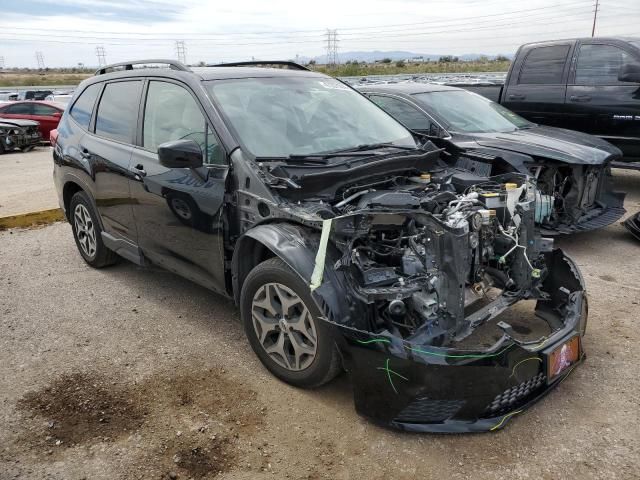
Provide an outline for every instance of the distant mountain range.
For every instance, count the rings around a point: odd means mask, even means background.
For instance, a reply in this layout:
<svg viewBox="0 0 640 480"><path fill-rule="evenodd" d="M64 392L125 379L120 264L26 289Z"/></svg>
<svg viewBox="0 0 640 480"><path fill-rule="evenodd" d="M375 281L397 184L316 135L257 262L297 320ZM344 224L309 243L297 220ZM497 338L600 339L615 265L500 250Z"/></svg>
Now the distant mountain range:
<svg viewBox="0 0 640 480"><path fill-rule="evenodd" d="M349 51L338 53L340 63L344 63L348 61L354 61L371 63L385 58L389 58L394 61L401 60L407 60L417 58L434 61L446 54L425 54L406 51ZM471 61L476 60L483 56L493 60L497 55L487 55L483 54L469 53L470 54L453 55L464 61ZM307 57L301 56L297 58L299 62L306 62L313 60L320 64L326 63L326 55L314 57ZM504 56L511 58L511 54L505 54Z"/></svg>

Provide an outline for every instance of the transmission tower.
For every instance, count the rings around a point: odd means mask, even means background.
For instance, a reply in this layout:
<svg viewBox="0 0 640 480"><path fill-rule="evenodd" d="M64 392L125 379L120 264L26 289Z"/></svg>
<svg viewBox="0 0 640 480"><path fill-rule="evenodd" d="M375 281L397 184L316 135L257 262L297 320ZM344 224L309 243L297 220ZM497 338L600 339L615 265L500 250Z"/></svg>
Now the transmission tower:
<svg viewBox="0 0 640 480"><path fill-rule="evenodd" d="M0 56L0 69L4 69L5 65L5 63L4 56Z"/></svg>
<svg viewBox="0 0 640 480"><path fill-rule="evenodd" d="M178 61L179 61L184 64L186 64L187 63L186 58L186 49L185 42L183 41L176 41L175 43L175 47Z"/></svg>
<svg viewBox="0 0 640 480"><path fill-rule="evenodd" d="M39 70L40 69L45 69L45 65L43 53L40 51L36 51L36 57Z"/></svg>
<svg viewBox="0 0 640 480"><path fill-rule="evenodd" d="M339 63L338 58L338 44L337 29L327 29L326 35L326 40L327 58L326 62L328 66L334 66Z"/></svg>
<svg viewBox="0 0 640 480"><path fill-rule="evenodd" d="M106 54L105 50L103 46L96 46L96 49L95 49L98 60L98 66L100 67L105 66L107 65L106 58Z"/></svg>

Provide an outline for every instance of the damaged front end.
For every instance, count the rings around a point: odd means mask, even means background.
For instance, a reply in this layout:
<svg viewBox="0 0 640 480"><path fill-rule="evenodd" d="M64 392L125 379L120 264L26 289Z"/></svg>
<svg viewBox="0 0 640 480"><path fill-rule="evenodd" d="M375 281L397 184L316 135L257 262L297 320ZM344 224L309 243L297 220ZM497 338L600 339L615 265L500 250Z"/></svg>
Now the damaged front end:
<svg viewBox="0 0 640 480"><path fill-rule="evenodd" d="M284 202L271 206L264 225L245 233L260 241L271 241L272 249L307 282L323 317L331 326L334 338L353 381L357 412L378 423L407 430L441 432L487 431L501 428L511 418L552 389L584 359L581 342L587 322L587 303L584 283L574 262L548 240L535 232L536 196L535 181L524 175L512 173L484 179L480 184L468 184L468 174L432 161L439 152L431 151L391 175L358 178L354 170L350 181L328 169L339 182L323 182L332 187L319 190L322 173L296 174L296 168L269 168L269 174L288 178L302 188L281 191ZM252 219L248 205L241 216ZM238 204L251 204L239 197ZM395 165L408 155L397 157Z"/></svg>

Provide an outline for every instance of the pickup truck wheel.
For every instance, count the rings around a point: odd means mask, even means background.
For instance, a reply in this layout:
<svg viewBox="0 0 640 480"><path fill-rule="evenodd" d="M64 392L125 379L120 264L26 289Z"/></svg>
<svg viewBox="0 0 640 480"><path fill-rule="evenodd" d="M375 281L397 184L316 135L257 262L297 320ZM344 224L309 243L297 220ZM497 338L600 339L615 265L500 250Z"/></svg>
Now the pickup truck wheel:
<svg viewBox="0 0 640 480"><path fill-rule="evenodd" d="M267 369L278 378L294 386L306 388L317 387L332 380L341 370L340 358L327 324L319 319L320 313L310 294L309 287L280 258L271 258L258 265L249 273L242 287L240 303L245 332L253 350Z"/></svg>
<svg viewBox="0 0 640 480"><path fill-rule="evenodd" d="M102 241L101 230L97 215L88 196L84 191L80 191L73 196L70 203L70 221L72 228L75 241L79 251L86 263L95 268L101 268L112 264L117 261L117 254L107 248Z"/></svg>

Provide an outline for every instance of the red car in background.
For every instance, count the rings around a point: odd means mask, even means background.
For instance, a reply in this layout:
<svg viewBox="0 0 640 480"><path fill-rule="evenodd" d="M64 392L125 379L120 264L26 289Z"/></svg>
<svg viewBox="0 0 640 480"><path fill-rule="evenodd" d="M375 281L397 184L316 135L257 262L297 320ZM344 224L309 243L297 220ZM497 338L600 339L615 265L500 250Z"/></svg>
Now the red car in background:
<svg viewBox="0 0 640 480"><path fill-rule="evenodd" d="M39 130L43 139L49 139L51 130L56 129L66 105L54 102L46 101L14 101L8 103L0 104L0 118L15 119L25 119L38 121L40 125Z"/></svg>

